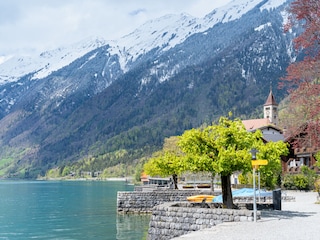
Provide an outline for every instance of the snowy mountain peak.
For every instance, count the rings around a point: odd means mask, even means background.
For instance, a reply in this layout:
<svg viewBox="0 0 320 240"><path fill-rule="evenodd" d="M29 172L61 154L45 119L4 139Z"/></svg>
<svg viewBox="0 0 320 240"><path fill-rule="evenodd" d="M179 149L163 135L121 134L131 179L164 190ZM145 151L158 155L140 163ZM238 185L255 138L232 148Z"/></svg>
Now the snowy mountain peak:
<svg viewBox="0 0 320 240"><path fill-rule="evenodd" d="M253 8L263 0L233 0L226 5L218 9L217 9L205 16L205 18L211 21L217 22L221 22L223 23L238 19L239 18Z"/></svg>
<svg viewBox="0 0 320 240"><path fill-rule="evenodd" d="M203 18L196 18L186 13L176 14L178 15L170 14L156 19L150 20L131 33L117 40L110 53L120 55L120 64L122 69L126 72L128 62L134 61L141 55L153 49L158 48L159 51L166 51L185 41L189 37L195 33L204 32L218 23L224 23L238 19L243 15L257 6L263 4L261 7L261 12L264 8L268 10L281 5L287 1L285 0L234 0L223 7L214 10Z"/></svg>
<svg viewBox="0 0 320 240"><path fill-rule="evenodd" d="M269 0L264 4L263 5L260 9L263 10L265 9L268 10L276 8L286 3L288 1L286 0Z"/></svg>
<svg viewBox="0 0 320 240"><path fill-rule="evenodd" d="M268 10L278 7L288 1L286 0L233 0L226 5L220 8L214 10L210 13L205 16L205 20L208 21L217 23L220 22L224 23L238 19L249 11L253 9L255 7L260 4L263 4L260 8L261 11L265 9Z"/></svg>
<svg viewBox="0 0 320 240"><path fill-rule="evenodd" d="M17 81L18 79L27 74L34 73L32 79L39 79L47 76L51 73L69 64L73 61L82 56L88 52L93 50L106 44L106 41L100 38L89 38L74 44L65 47L61 47L54 50L46 51L39 54L36 53L32 55L28 56L17 56L3 57L2 65L0 62L0 85L9 82Z"/></svg>
<svg viewBox="0 0 320 240"><path fill-rule="evenodd" d="M31 56L20 56L0 57L0 85L7 82L16 81L23 76L29 74L33 74L32 79L40 79L61 68L68 65L76 59L93 50L104 45L110 44L109 54L118 56L121 69L126 72L130 64L144 54L153 49L157 49L160 53L168 50L183 42L193 34L206 31L210 28L219 23L224 23L238 19L246 13L259 5L261 11L265 9L271 9L279 6L286 2L286 0L233 0L224 6L216 9L202 18L197 18L185 13L175 15L170 14L147 22L129 34L117 40L107 42L103 39L99 38L90 38L66 47L63 47Z"/></svg>
<svg viewBox="0 0 320 240"><path fill-rule="evenodd" d="M123 70L126 70L126 65L128 62L136 60L139 56L153 49L158 48L163 51L170 49L183 41L193 34L207 29L211 26L204 26L202 19L195 18L188 14L183 13L178 15L170 14L147 22L131 33L123 37L116 41L112 51L113 54L118 54L121 58L120 62Z"/></svg>

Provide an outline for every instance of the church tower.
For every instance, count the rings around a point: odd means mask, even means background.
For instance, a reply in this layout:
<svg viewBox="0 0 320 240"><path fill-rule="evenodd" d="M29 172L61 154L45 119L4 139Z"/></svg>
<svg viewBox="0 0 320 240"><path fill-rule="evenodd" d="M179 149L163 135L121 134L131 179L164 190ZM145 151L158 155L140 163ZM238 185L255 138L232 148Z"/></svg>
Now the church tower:
<svg viewBox="0 0 320 240"><path fill-rule="evenodd" d="M264 105L264 118L268 118L271 124L276 125L278 125L278 113L277 109L278 105L276 102L272 92L272 90L271 89L268 97Z"/></svg>

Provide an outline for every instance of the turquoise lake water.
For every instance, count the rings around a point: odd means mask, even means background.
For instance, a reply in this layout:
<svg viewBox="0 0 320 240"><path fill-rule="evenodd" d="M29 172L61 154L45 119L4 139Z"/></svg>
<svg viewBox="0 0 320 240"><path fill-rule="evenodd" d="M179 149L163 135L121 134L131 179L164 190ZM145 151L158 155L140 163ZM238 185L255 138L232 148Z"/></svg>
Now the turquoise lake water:
<svg viewBox="0 0 320 240"><path fill-rule="evenodd" d="M123 215L117 214L116 207L117 191L132 191L134 186L129 186L122 182L106 181L108 182L84 181L0 181L0 239L58 239L79 240L83 239L124 240L140 240L145 239L150 216L146 215Z"/></svg>

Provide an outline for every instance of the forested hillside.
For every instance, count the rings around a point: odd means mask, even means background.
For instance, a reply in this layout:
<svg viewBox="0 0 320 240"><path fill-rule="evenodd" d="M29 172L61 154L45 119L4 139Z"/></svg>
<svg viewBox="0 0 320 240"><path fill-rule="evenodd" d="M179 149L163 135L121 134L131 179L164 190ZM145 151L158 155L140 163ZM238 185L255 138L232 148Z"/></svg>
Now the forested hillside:
<svg viewBox="0 0 320 240"><path fill-rule="evenodd" d="M174 34L164 43L134 57L129 55L126 69L122 68L121 55L114 54L114 48L110 45L100 46L44 78L36 80L27 75L13 83L2 85L0 91L4 100L1 104L1 117L0 147L1 153L0 176L25 177L34 177L45 174L48 169L58 168L61 174L65 166L76 171L102 171L106 168L115 169L117 165L122 164L116 175L130 174L122 169L133 172L140 159L147 157L154 151L161 148L166 137L182 134L184 130L197 127L204 123L208 124L231 111L235 117L246 118L262 116L261 107L266 99L271 85L278 102L285 96L286 90L277 88L279 78L284 77L286 67L296 57L292 49L291 39L296 32L284 33L283 29L285 5L268 9L264 8L268 1L263 1L233 21L222 21L214 24L204 32L191 34L182 42L170 48L166 48L176 36ZM214 12L206 18L213 19Z"/></svg>

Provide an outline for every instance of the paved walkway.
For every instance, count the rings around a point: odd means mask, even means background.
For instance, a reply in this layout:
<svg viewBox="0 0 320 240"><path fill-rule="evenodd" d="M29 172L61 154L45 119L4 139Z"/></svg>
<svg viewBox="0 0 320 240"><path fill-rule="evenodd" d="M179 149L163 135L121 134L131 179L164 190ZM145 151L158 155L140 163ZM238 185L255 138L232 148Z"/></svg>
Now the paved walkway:
<svg viewBox="0 0 320 240"><path fill-rule="evenodd" d="M205 229L175 238L173 240L211 240L215 239L220 240L282 240L320 240L320 204L315 204L318 194L314 192L305 192L287 191L285 194L296 197L296 202L286 202L282 201L282 211L261 211L262 216L261 219L256 222L235 222L223 223L209 229Z"/></svg>

